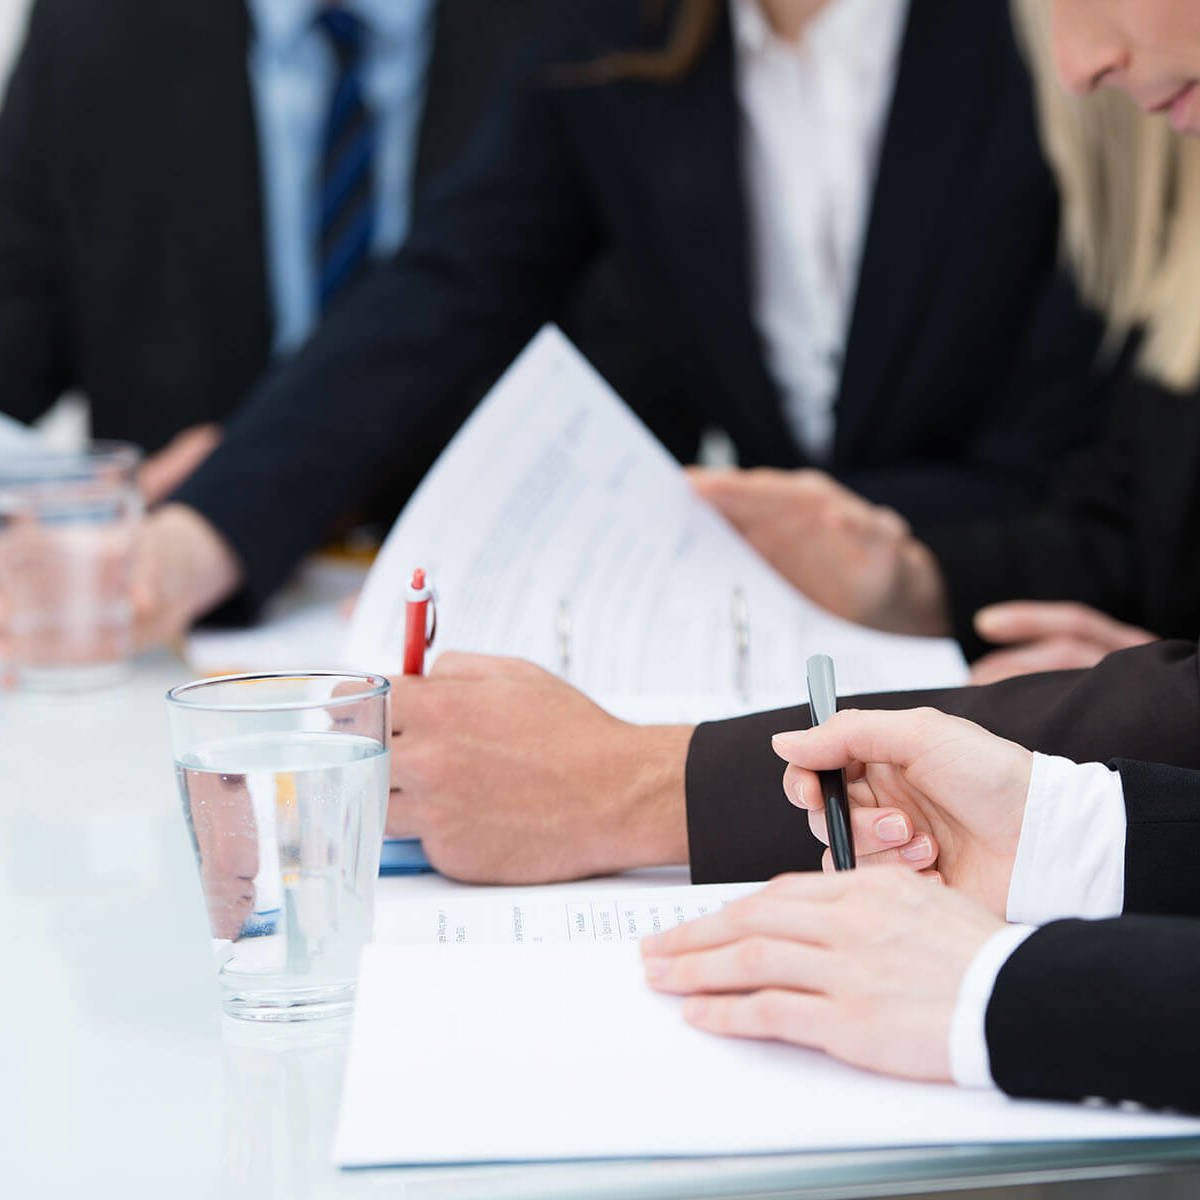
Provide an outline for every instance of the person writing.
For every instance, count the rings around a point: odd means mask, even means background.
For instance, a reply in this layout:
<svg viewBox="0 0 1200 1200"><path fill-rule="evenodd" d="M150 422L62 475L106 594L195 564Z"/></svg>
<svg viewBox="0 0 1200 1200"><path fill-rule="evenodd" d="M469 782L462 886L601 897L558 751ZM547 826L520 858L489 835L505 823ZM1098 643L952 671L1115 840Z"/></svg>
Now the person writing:
<svg viewBox="0 0 1200 1200"><path fill-rule="evenodd" d="M1200 1112L1200 1037L1190 1010L1194 981L1200 971L1200 888L1193 866L1200 772L1129 761L1082 765L1038 756L945 713L920 710L900 713L843 712L819 729L779 735L774 747L788 762L784 786L821 835L823 819L816 769L849 768L852 801L861 810L899 806L937 845L946 889L895 870L776 880L756 896L643 944L648 980L659 989L692 997L684 1013L697 1026L727 1035L772 1038L816 1046L857 1065L898 1075L998 1086L1013 1095L1065 1099L1099 1097ZM1200 134L1200 5L1155 0L1054 0L1057 56L1062 77L1079 90L1119 86L1150 108L1169 108L1175 128Z"/></svg>

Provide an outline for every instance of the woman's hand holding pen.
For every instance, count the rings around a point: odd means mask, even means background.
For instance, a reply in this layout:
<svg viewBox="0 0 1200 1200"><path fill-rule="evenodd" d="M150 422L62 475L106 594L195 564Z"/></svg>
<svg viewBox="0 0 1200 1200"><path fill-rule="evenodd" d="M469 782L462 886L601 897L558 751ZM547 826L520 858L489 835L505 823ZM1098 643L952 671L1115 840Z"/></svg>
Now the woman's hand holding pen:
<svg viewBox="0 0 1200 1200"><path fill-rule="evenodd" d="M712 1033L756 1039L774 1039L818 1049L854 1065L899 1076L931 1080L951 1079L950 1030L962 979L974 956L1003 922L969 898L909 872L890 870L780 876L761 890L714 913L641 943L647 982L656 990L690 997L682 1010L690 1024Z"/></svg>
<svg viewBox="0 0 1200 1200"><path fill-rule="evenodd" d="M900 712L842 711L817 729L778 734L772 742L777 753L789 763L784 776L784 791L794 804L807 810L813 835L827 842L822 792L816 771L846 768L852 819L861 865L901 863L918 869L935 864L945 882L973 897L998 916L1005 916L1011 875L1019 841L1032 768L1032 754L1020 746L997 737L970 722L928 708ZM915 845L923 836L929 840L928 857L885 850L874 831L878 822L902 813L912 825Z"/></svg>

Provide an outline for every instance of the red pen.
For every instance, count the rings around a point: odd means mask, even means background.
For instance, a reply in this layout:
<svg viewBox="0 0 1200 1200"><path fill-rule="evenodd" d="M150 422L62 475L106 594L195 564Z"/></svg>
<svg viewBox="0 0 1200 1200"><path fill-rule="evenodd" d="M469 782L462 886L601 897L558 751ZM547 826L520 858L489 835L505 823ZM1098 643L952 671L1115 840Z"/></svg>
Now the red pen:
<svg viewBox="0 0 1200 1200"><path fill-rule="evenodd" d="M414 571L407 593L403 673L407 675L423 675L425 651L432 646L436 630L436 611L431 590L427 584L424 570L419 568Z"/></svg>

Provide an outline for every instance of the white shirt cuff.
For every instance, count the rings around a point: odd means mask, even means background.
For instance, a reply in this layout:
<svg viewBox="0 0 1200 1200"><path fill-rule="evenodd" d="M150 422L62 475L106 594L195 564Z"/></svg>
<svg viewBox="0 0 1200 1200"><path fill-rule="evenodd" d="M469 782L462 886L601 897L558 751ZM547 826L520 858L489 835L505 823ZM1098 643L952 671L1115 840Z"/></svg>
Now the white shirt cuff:
<svg viewBox="0 0 1200 1200"><path fill-rule="evenodd" d="M1126 830L1127 820L1120 774L1096 763L1078 765L1064 758L1035 754L1024 817L1007 900L1008 921L1039 924L1066 917L1103 918L1119 915L1123 910Z"/></svg>
<svg viewBox="0 0 1200 1200"><path fill-rule="evenodd" d="M988 1004L999 972L1012 953L1035 929L1030 925L1009 925L993 934L977 953L963 977L952 1018L950 1034L950 1061L953 1081L959 1086L975 1088L994 1088L987 1043L985 1023Z"/></svg>

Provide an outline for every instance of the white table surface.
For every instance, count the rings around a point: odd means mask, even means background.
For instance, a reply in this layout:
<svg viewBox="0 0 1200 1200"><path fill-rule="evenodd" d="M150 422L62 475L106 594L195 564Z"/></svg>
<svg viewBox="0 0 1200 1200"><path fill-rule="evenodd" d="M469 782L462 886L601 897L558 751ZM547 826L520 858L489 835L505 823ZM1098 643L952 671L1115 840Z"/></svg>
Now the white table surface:
<svg viewBox="0 0 1200 1200"><path fill-rule="evenodd" d="M878 1196L951 1182L1094 1177L1153 1169L1140 1146L979 1149L480 1168L342 1172L327 1164L349 1031L346 1021L266 1028L220 1016L202 898L172 776L163 693L188 673L166 654L142 660L130 682L109 691L71 698L0 693L0 1127L0 1194L16 1198L86 1196L305 1200L336 1197L477 1198L835 1195ZM435 876L381 879L380 903L459 887ZM1157 1148L1154 1154L1200 1161L1199 1143ZM639 873L637 887L679 882L680 872ZM629 877L556 888L629 888Z"/></svg>

